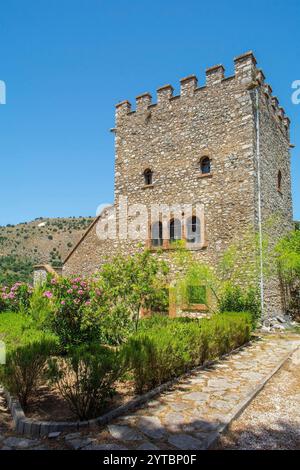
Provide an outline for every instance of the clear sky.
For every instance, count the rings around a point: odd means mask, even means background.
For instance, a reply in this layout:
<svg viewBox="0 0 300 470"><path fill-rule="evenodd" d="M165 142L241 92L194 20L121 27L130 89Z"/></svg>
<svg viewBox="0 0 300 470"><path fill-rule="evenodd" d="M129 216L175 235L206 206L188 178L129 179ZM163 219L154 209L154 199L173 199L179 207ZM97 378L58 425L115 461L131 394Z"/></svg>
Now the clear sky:
<svg viewBox="0 0 300 470"><path fill-rule="evenodd" d="M180 78L190 74L197 74L200 84L204 84L206 67L222 62L228 75L233 74L233 57L252 49L271 86L292 121L292 141L297 147L292 153L294 216L300 220L300 140L299 131L300 105L291 104L292 82L300 79L300 0L273 1L259 0L204 1L194 0L117 0L113 1L93 0L1 0L0 13L0 80L5 81L7 88L7 105L0 105L0 224L15 223L43 216L94 215L99 204L113 201L114 139L109 131L114 125L114 104L126 98L134 103L135 96L149 90L155 98L156 88L170 82L178 92Z"/></svg>

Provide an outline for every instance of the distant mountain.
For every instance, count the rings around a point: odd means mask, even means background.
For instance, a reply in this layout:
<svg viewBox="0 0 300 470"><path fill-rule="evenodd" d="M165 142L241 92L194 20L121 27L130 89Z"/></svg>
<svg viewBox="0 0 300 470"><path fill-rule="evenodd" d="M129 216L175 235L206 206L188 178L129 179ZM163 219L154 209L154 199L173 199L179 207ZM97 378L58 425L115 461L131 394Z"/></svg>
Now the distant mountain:
<svg viewBox="0 0 300 470"><path fill-rule="evenodd" d="M15 225L0 226L0 284L15 282L17 280L30 281L32 273L32 265L47 263L53 265L60 265L67 255L79 240L94 219L91 217L71 217L69 218L39 218L30 222L26 222Z"/></svg>

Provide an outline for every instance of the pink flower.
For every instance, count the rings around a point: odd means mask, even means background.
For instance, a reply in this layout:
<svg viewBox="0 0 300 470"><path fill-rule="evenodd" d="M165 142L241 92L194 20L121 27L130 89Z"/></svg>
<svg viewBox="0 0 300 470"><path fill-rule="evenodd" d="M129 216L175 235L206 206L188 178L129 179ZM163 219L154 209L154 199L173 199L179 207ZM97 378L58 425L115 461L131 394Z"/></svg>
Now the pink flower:
<svg viewBox="0 0 300 470"><path fill-rule="evenodd" d="M73 291L73 289L68 289L67 292L69 294L71 294Z"/></svg>
<svg viewBox="0 0 300 470"><path fill-rule="evenodd" d="M57 280L54 278L51 279L51 284L54 285L56 285L57 284Z"/></svg>
<svg viewBox="0 0 300 470"><path fill-rule="evenodd" d="M43 293L43 297L50 298L54 297L53 296L52 292L48 291L46 291Z"/></svg>
<svg viewBox="0 0 300 470"><path fill-rule="evenodd" d="M61 301L61 305L65 305L65 301L63 301L65 300Z"/></svg>
<svg viewBox="0 0 300 470"><path fill-rule="evenodd" d="M78 289L78 294L81 295L85 294L84 293L84 291L80 289L79 291Z"/></svg>
<svg viewBox="0 0 300 470"><path fill-rule="evenodd" d="M91 305L91 301L89 301L91 300L87 301L86 300L85 305L89 306L87 305Z"/></svg>

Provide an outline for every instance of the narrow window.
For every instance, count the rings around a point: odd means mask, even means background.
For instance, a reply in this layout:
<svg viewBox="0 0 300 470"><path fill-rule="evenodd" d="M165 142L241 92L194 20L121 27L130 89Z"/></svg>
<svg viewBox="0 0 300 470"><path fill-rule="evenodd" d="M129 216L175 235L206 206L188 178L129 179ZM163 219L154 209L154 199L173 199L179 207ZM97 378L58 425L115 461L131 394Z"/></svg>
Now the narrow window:
<svg viewBox="0 0 300 470"><path fill-rule="evenodd" d="M163 242L163 227L162 222L159 221L152 224L151 231L151 245L154 246L162 246Z"/></svg>
<svg viewBox="0 0 300 470"><path fill-rule="evenodd" d="M187 242L190 243L200 243L200 221L198 217L194 216L191 216L187 221Z"/></svg>
<svg viewBox="0 0 300 470"><path fill-rule="evenodd" d="M153 181L153 171L152 173L151 169L146 169L144 172L144 181L145 185L152 185Z"/></svg>
<svg viewBox="0 0 300 470"><path fill-rule="evenodd" d="M171 243L182 238L181 229L181 221L177 219L171 219L170 223L169 224L169 235L170 241Z"/></svg>
<svg viewBox="0 0 300 470"><path fill-rule="evenodd" d="M200 161L200 168L201 174L210 174L211 170L211 162L209 157L203 157Z"/></svg>
<svg viewBox="0 0 300 470"><path fill-rule="evenodd" d="M277 177L277 190L280 192L282 192L282 173L279 169Z"/></svg>

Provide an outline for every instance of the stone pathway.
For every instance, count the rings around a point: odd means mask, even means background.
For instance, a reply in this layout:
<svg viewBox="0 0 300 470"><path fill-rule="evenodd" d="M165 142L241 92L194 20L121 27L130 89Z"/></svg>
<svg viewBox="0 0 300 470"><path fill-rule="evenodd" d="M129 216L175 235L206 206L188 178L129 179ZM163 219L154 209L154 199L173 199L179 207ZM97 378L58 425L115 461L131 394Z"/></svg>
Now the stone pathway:
<svg viewBox="0 0 300 470"><path fill-rule="evenodd" d="M142 408L132 412L115 420L103 429L97 428L71 434L55 436L51 439L35 440L18 437L9 433L2 432L0 424L0 449L20 449L63 448L90 450L114 450L137 449L153 450L158 449L198 450L206 447L208 442L222 424L234 415L235 411L257 387L265 377L269 375L288 353L294 351L300 344L300 336L283 334L276 336L267 336L234 354L222 360L215 365L192 374L181 381ZM0 404L0 419L1 417L1 402Z"/></svg>
<svg viewBox="0 0 300 470"><path fill-rule="evenodd" d="M292 354L292 355L266 385L259 395L253 400L242 414L232 423L227 432L224 433L215 447L219 449L256 450L300 450L300 348Z"/></svg>

